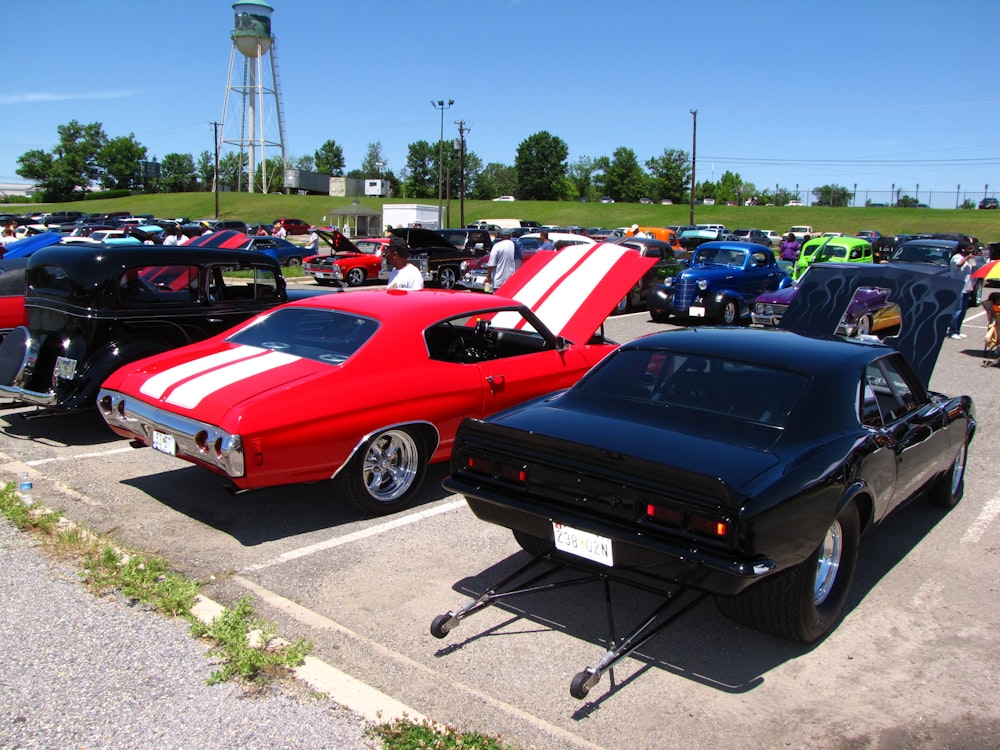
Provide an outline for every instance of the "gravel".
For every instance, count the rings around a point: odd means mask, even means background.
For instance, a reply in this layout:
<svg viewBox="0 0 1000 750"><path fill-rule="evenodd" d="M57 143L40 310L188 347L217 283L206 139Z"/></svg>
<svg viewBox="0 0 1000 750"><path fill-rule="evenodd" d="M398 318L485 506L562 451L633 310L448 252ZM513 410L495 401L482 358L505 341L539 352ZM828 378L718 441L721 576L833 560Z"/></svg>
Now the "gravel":
<svg viewBox="0 0 1000 750"><path fill-rule="evenodd" d="M215 668L204 644L190 636L188 623L131 606L119 597L95 597L83 587L73 564L51 560L32 538L0 520L0 748L200 748L371 748L363 736L364 722L349 711L296 685L276 685L250 696L235 684L209 686L204 683Z"/></svg>

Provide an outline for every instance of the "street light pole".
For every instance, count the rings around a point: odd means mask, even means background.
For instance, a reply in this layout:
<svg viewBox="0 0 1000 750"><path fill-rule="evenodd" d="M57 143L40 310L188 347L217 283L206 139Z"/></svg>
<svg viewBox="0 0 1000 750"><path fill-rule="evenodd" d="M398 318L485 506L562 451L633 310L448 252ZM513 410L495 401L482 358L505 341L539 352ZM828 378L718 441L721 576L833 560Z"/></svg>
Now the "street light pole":
<svg viewBox="0 0 1000 750"><path fill-rule="evenodd" d="M692 135L691 177L690 184L689 209L689 224L694 224L695 208L696 170L697 121L697 110L693 108L690 112L693 118Z"/></svg>
<svg viewBox="0 0 1000 750"><path fill-rule="evenodd" d="M432 100L432 106L440 112L439 160L438 189L438 229L443 227L443 218L442 214L443 210L443 132L444 112L454 104L454 100L448 100L447 103L443 100L437 100L436 102Z"/></svg>

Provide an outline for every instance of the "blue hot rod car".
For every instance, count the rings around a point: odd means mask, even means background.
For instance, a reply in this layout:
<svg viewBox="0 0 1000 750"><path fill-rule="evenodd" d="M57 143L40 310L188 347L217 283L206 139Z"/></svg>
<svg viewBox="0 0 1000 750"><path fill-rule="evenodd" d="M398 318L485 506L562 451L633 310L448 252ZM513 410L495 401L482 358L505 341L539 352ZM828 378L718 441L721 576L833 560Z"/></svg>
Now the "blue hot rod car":
<svg viewBox="0 0 1000 750"><path fill-rule="evenodd" d="M648 308L654 322L666 322L672 316L730 325L749 318L754 301L758 295L790 285L792 281L783 268L778 265L771 250L755 243L719 241L706 243L697 248L687 269L653 288L648 295Z"/></svg>

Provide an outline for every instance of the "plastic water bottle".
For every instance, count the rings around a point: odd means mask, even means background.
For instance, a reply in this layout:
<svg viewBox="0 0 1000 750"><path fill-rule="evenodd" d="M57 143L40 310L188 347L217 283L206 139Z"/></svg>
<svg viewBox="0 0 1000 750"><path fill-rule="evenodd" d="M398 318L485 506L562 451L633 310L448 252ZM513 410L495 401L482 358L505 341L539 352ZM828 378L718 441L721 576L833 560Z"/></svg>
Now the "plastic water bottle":
<svg viewBox="0 0 1000 750"><path fill-rule="evenodd" d="M29 474L26 470L21 476L19 486L19 494L22 501L25 505L33 505L33 484Z"/></svg>

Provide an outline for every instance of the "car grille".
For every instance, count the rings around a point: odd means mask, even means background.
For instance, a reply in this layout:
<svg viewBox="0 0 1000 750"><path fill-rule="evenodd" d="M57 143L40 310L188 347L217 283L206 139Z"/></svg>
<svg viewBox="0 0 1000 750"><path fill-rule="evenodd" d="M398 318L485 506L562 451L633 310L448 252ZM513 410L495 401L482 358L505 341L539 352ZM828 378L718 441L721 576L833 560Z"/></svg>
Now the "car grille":
<svg viewBox="0 0 1000 750"><path fill-rule="evenodd" d="M674 297L673 306L675 309L684 310L688 309L699 291L695 280L679 278L674 285Z"/></svg>

